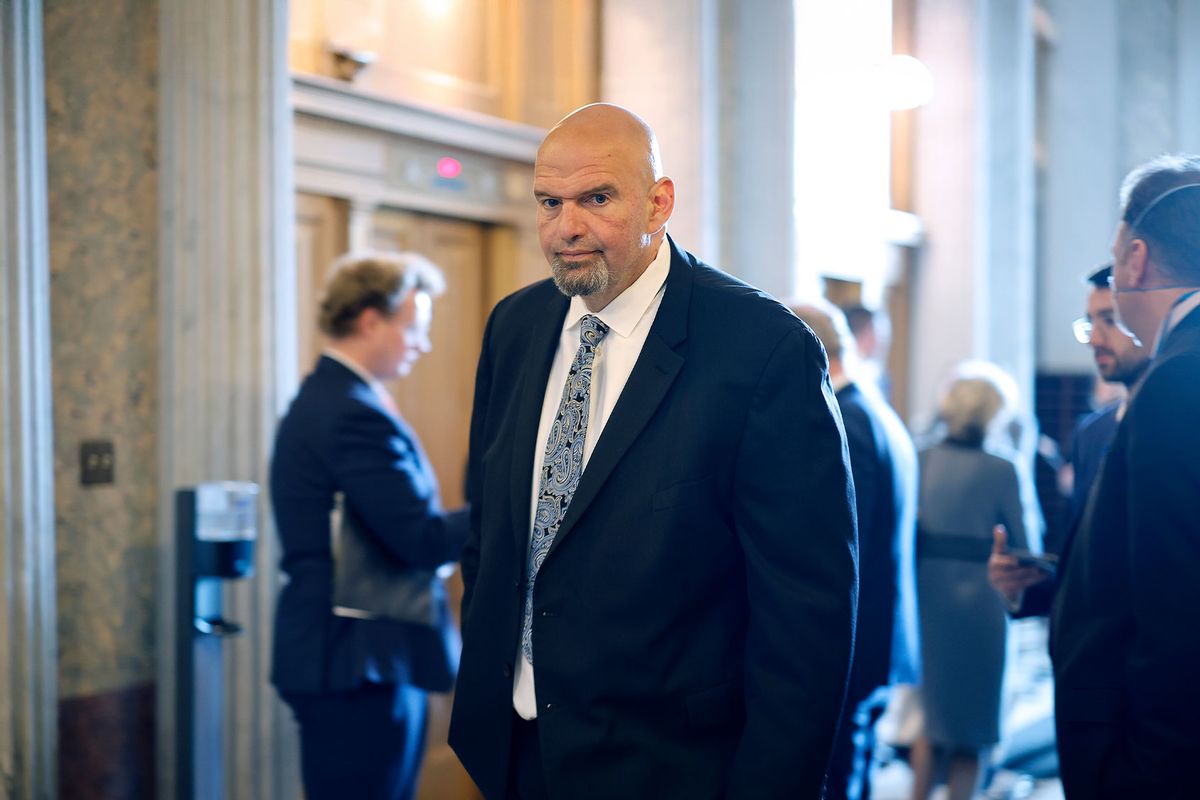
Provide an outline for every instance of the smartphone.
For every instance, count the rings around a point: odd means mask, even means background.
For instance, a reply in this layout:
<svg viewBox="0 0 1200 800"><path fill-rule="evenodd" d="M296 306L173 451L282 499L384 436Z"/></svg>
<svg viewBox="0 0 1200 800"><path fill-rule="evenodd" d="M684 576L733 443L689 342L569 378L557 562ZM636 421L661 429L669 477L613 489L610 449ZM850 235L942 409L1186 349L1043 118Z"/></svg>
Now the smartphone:
<svg viewBox="0 0 1200 800"><path fill-rule="evenodd" d="M1032 566L1052 575L1056 573L1058 560L1058 555L1051 553L1034 553L1028 550L1016 548L1010 548L1006 554L1013 556L1021 566Z"/></svg>

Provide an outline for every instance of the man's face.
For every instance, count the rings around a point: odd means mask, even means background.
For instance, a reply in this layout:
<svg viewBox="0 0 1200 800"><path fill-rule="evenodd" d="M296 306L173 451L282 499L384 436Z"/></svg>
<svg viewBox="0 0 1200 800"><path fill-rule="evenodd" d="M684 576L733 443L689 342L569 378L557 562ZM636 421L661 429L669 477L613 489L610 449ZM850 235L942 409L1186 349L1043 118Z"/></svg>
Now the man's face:
<svg viewBox="0 0 1200 800"><path fill-rule="evenodd" d="M654 258L654 235L666 221L657 219L652 194L662 186L652 180L646 161L617 142L592 141L576 134L549 139L542 146L535 165L534 192L538 204L537 221L541 246L551 267L555 283L564 294L585 296L589 310L600 310L636 280Z"/></svg>
<svg viewBox="0 0 1200 800"><path fill-rule="evenodd" d="M1097 370L1104 381L1131 384L1141 374L1148 360L1147 351L1119 329L1114 320L1114 309L1112 293L1109 289L1094 288L1088 296L1086 318L1091 324L1091 332L1088 344L1092 348Z"/></svg>
<svg viewBox="0 0 1200 800"><path fill-rule="evenodd" d="M1147 308L1145 294L1132 285L1137 270L1132 262L1137 259L1144 270L1145 244L1139 240L1135 240L1125 223L1120 222L1111 249L1113 255L1112 290L1112 300L1117 324L1124 332L1133 334L1144 343L1153 341L1152 336L1157 326L1152 310Z"/></svg>
<svg viewBox="0 0 1200 800"><path fill-rule="evenodd" d="M376 377L384 380L408 375L421 355L432 350L429 335L432 318L432 300L427 292L418 291L411 293L395 312L388 316L380 316L378 329L379 357Z"/></svg>

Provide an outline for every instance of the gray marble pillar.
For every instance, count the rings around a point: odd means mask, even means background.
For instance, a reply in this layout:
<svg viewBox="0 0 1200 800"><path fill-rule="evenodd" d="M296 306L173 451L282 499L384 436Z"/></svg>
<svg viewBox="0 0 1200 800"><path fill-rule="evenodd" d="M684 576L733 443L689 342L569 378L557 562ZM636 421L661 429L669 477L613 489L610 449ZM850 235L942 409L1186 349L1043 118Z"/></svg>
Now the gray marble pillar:
<svg viewBox="0 0 1200 800"><path fill-rule="evenodd" d="M795 201L795 165L796 85L794 0L762 0L752 3L722 0L718 43L721 59L714 91L721 102L717 118L722 121L719 148L713 155L719 165L721 180L719 217L722 231L721 259L723 266L749 282L781 298L789 298L798 288Z"/></svg>
<svg viewBox="0 0 1200 800"><path fill-rule="evenodd" d="M0 4L0 579L5 589L0 594L0 718L0 794L19 800L56 797L57 701L53 460L50 362L49 277L44 136L41 0L11 0Z"/></svg>
<svg viewBox="0 0 1200 800"><path fill-rule="evenodd" d="M1200 32L1200 0L1178 0L1176 7L1176 51L1178 55L1177 74L1177 149L1191 153L1200 152L1200 48L1195 45Z"/></svg>
<svg viewBox="0 0 1200 800"><path fill-rule="evenodd" d="M1000 364L1014 376L1021 391L1021 411L1032 416L1036 347L1035 335L1037 312L1035 261L1035 36L1033 24L1033 0L987 0L979 5L979 36L983 44L978 63L984 77L981 84L975 134L980 147L977 164L977 193L980 203L975 219L979 241L977 249L984 275L975 299L977 338L981 338L981 355Z"/></svg>
<svg viewBox="0 0 1200 800"><path fill-rule="evenodd" d="M627 107L645 118L659 138L665 172L676 182L676 207L668 230L680 245L706 259L720 263L722 233L718 218L720 188L715 160L718 144L717 44L719 0L660 0L652 4L637 0L607 0L603 4L601 98Z"/></svg>
<svg viewBox="0 0 1200 800"><path fill-rule="evenodd" d="M915 53L935 75L935 97L917 112L914 181L914 209L926 226L926 239L913 277L910 395L908 399L914 422L920 423L933 409L941 382L953 364L968 357L994 360L1018 379L1022 410L1031 410L1034 355L1034 95L1032 0L916 0Z"/></svg>
<svg viewBox="0 0 1200 800"><path fill-rule="evenodd" d="M1200 152L1200 49L1192 45L1200 34L1200 0L1094 0L1088 3L1056 2L1050 8L1054 33L1043 69L1047 94L1041 101L1045 116L1046 145L1040 238L1038 367L1044 371L1088 374L1094 369L1090 350L1077 344L1068 332L1070 321L1081 314L1087 289L1079 280L1090 268L1107 260L1117 220L1119 186L1127 170L1164 152Z"/></svg>
<svg viewBox="0 0 1200 800"><path fill-rule="evenodd" d="M1117 196L1121 175L1118 128L1121 111L1117 90L1120 67L1116 56L1119 31L1118 0L1094 0L1086 4L1059 2L1052 10L1055 34L1042 68L1045 94L1039 101L1044 116L1045 154L1042 185L1039 244L1038 368L1045 371L1087 374L1094 369L1091 349L1074 341L1069 325L1084 312L1088 288L1081 279L1092 269L1110 258L1109 250L1116 224Z"/></svg>
<svg viewBox="0 0 1200 800"><path fill-rule="evenodd" d="M793 169L794 48L793 0L761 0L752 4L730 0L663 0L650 4L637 0L610 0L603 5L602 99L628 106L646 118L659 136L666 173L676 181L677 205L669 229L681 245L726 270L782 297L794 290L795 235Z"/></svg>
<svg viewBox="0 0 1200 800"><path fill-rule="evenodd" d="M289 86L286 58L287 0L160 0L161 62L160 91L161 332L160 527L160 598L174 598L172 513L175 488L209 480L251 480L263 487L255 578L229 584L225 598L227 617L246 625L247 634L227 644L225 675L225 798L267 799L298 796L292 721L268 683L270 627L278 584L278 552L266 499L266 467L277 418L296 385L296 337ZM159 626L159 795L174 796L174 766L170 761L174 731L174 636L170 609L164 607Z"/></svg>

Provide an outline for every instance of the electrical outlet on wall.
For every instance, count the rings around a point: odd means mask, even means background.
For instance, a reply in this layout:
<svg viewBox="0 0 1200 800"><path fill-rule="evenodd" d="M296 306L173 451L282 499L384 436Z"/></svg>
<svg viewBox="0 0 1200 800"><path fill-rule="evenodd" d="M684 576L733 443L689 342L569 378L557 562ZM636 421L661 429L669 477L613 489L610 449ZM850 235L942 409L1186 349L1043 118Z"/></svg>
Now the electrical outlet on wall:
<svg viewBox="0 0 1200 800"><path fill-rule="evenodd" d="M109 440L94 440L81 442L81 485L88 486L110 484L114 482L115 455L113 442Z"/></svg>

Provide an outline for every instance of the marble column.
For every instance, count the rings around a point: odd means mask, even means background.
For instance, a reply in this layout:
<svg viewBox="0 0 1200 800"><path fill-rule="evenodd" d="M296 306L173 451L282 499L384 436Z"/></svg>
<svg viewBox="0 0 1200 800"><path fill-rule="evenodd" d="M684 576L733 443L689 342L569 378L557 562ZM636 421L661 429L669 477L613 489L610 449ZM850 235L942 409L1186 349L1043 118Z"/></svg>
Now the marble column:
<svg viewBox="0 0 1200 800"><path fill-rule="evenodd" d="M297 383L293 213L286 0L160 0L161 64L160 89L161 358L160 499L160 598L174 597L172 496L176 488L210 480L251 480L263 487L254 579L229 583L225 597L226 616L244 624L248 633L225 646L224 797L252 799L298 797L292 721L268 683L270 628L279 581L277 548L266 498L266 468L276 421ZM158 624L160 797L175 796L175 771L171 759L174 730L174 630L166 608Z"/></svg>
<svg viewBox="0 0 1200 800"><path fill-rule="evenodd" d="M979 238L976 250L983 270L983 280L975 296L976 336L983 356L1001 365L1014 376L1020 389L1020 412L1032 415L1035 365L1037 307L1035 261L1035 36L1033 24L1033 0L986 0L978 5L979 21L978 35L982 45L978 63L983 75L975 136L979 137L976 229Z"/></svg>
<svg viewBox="0 0 1200 800"><path fill-rule="evenodd" d="M650 4L636 0L610 0L603 5L602 99L628 106L646 118L659 136L666 173L676 181L677 201L669 231L682 246L743 279L781 296L794 291L795 226L793 173L794 29L792 0L762 0L753 4L724 0L664 0Z"/></svg>
<svg viewBox="0 0 1200 800"><path fill-rule="evenodd" d="M1058 2L1051 7L1054 34L1045 64L1047 96L1042 100L1045 115L1046 147L1040 238L1038 368L1045 371L1090 374L1094 369L1090 350L1076 343L1068 332L1071 320L1081 315L1086 292L1080 276L1107 259L1117 220L1119 186L1127 170L1164 152L1200 152L1200 49L1191 45L1200 34L1200 0L1094 0L1086 5Z"/></svg>
<svg viewBox="0 0 1200 800"><path fill-rule="evenodd" d="M1119 120L1122 114L1117 89L1120 65L1116 56L1120 27L1116 0L1093 0L1089 4L1059 3L1052 10L1055 36L1049 44L1051 56L1043 63L1045 96L1039 100L1043 110L1046 154L1042 187L1039 241L1038 369L1048 372L1072 372L1085 375L1094 371L1091 349L1075 342L1069 325L1084 312L1088 288L1081 279L1092 269L1110 258L1109 249L1115 228L1122 159L1119 153Z"/></svg>
<svg viewBox="0 0 1200 800"><path fill-rule="evenodd" d="M603 3L601 99L625 106L645 118L659 138L665 172L676 182L676 207L668 230L680 245L703 258L719 263L722 233L718 219L720 189L715 160L719 142L717 74L719 55L717 48L719 0L663 0L651 4L636 0L607 0Z"/></svg>
<svg viewBox="0 0 1200 800"><path fill-rule="evenodd" d="M925 224L927 238L913 275L911 352L913 356L908 404L915 422L925 421L935 404L941 382L954 363L966 358L992 359L1015 376L1021 389L1021 410L1032 409L1035 304L1033 251L1034 231L1034 81L1032 0L916 0L914 54L930 68L935 80L935 99L917 112L913 210Z"/></svg>
<svg viewBox="0 0 1200 800"><path fill-rule="evenodd" d="M54 514L52 418L50 365L49 276L44 135L41 0L11 0L0 4L0 578L5 588L0 594L0 745L0 792L19 800L56 797L57 685L55 607Z"/></svg>
<svg viewBox="0 0 1200 800"><path fill-rule="evenodd" d="M721 264L745 280L783 299L803 288L810 291L813 275L803 276L797 273L797 233L795 199L795 129L796 123L795 0L763 0L753 3L723 0L718 43L721 56L716 92L721 104L716 115L722 122L718 149L712 153L721 175L721 205L717 212L722 233Z"/></svg>

